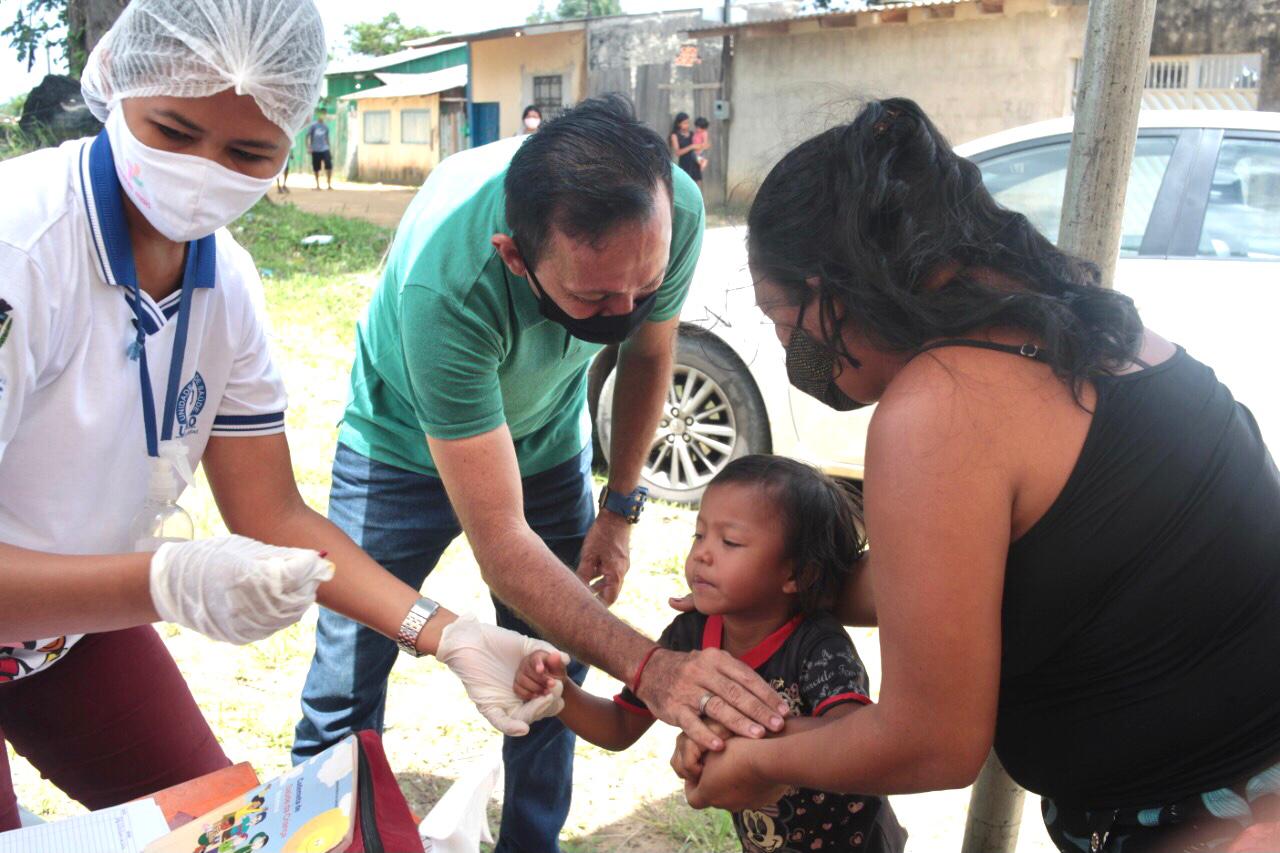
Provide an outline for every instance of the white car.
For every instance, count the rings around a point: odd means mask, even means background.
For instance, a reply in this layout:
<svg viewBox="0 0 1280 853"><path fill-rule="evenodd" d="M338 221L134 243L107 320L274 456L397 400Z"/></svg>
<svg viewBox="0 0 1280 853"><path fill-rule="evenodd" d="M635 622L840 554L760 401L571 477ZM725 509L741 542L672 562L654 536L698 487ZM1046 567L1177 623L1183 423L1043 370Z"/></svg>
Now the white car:
<svg viewBox="0 0 1280 853"><path fill-rule="evenodd" d="M1280 321L1280 112L1153 111L1143 112L1127 192L1115 288L1133 297L1145 324L1215 369L1237 398L1252 410L1273 453L1280 449L1280 362L1275 353ZM673 387L643 477L656 497L694 504L713 475L731 459L748 453L775 452L812 462L835 476L861 480L870 408L846 414L836 413L788 385L782 349L772 327L755 306L745 258L745 227L708 229L693 287L684 310ZM1000 204L1024 212L1049 239L1057 240L1072 121L1065 118L1025 126L966 143L955 150L980 165L986 185ZM614 354L606 350L593 368L590 397L602 449L608 449Z"/></svg>

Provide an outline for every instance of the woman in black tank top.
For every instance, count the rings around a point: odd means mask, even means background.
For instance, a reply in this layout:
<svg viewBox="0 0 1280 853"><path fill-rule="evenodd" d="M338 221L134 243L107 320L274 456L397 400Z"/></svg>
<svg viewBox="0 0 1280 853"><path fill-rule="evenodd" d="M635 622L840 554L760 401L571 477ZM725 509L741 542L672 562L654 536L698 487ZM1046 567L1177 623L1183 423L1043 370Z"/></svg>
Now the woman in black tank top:
<svg viewBox="0 0 1280 853"><path fill-rule="evenodd" d="M1000 208L983 187L978 167L957 156L915 103L893 99L867 105L853 122L814 137L787 154L763 182L749 216L749 256L759 305L776 325L791 383L840 411L879 402L868 434L864 496L870 552L839 609L846 620L880 625L884 675L879 703L820 729L764 741L730 740L724 753L702 759L684 742L675 761L696 784L690 802L731 807L768 798L782 786L901 793L969 785L992 747L1015 780L1039 795L1049 835L1061 850L1221 850L1280 817L1280 477L1251 414L1205 366L1145 328L1129 298L1100 287L1094 267L1058 251L1022 215Z"/></svg>

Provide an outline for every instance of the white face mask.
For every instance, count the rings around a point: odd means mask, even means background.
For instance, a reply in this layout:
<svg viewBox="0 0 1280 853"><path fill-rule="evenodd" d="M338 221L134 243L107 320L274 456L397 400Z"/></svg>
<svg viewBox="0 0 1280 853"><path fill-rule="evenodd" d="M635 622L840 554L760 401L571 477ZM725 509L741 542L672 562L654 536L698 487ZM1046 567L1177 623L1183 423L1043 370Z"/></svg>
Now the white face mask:
<svg viewBox="0 0 1280 853"><path fill-rule="evenodd" d="M524 119L524 124L527 129L531 131L537 130L541 123L541 118L536 116L530 116Z"/></svg>
<svg viewBox="0 0 1280 853"><path fill-rule="evenodd" d="M117 106L108 116L106 127L120 184L128 196L156 230L174 242L187 242L207 236L236 220L259 200L272 185L274 178L255 178L234 171L203 157L158 150L139 141L129 129L121 107Z"/></svg>

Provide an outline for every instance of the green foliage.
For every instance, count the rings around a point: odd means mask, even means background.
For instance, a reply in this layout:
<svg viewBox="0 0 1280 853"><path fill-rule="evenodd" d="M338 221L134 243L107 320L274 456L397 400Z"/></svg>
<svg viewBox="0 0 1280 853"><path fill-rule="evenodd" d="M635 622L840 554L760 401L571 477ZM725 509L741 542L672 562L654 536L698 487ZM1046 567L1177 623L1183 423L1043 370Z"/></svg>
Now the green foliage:
<svg viewBox="0 0 1280 853"><path fill-rule="evenodd" d="M427 37L439 33L422 27L404 25L397 13L390 12L377 22L369 22L347 25L344 30L352 53L371 56L383 56L399 51L404 41Z"/></svg>
<svg viewBox="0 0 1280 853"><path fill-rule="evenodd" d="M21 116L25 104L29 93L23 93L11 99L0 106L0 115L11 116L16 118Z"/></svg>
<svg viewBox="0 0 1280 853"><path fill-rule="evenodd" d="M34 132L28 133L15 124L11 125L0 126L0 161L10 159L43 148L58 144L52 133L43 127L37 126Z"/></svg>
<svg viewBox="0 0 1280 853"><path fill-rule="evenodd" d="M596 17L622 14L621 0L561 0L553 13L545 8L545 0L540 0L538 8L527 19L527 23L543 23L556 20L564 20L591 17Z"/></svg>
<svg viewBox="0 0 1280 853"><path fill-rule="evenodd" d="M9 38L10 44L16 51L18 60L25 63L29 72L32 68L40 51L46 47L55 49L60 59L64 61L71 76L78 77L82 71L87 58L83 31L73 22L69 0L18 0L16 13L13 20L0 34Z"/></svg>

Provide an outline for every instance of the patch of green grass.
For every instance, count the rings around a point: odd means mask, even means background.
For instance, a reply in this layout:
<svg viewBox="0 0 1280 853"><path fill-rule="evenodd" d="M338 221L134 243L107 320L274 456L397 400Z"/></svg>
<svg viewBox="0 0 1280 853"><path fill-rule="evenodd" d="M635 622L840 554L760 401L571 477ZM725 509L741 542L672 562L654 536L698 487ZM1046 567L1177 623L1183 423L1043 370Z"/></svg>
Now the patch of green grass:
<svg viewBox="0 0 1280 853"><path fill-rule="evenodd" d="M232 231L236 238L251 254L266 279L286 279L302 276L326 278L375 270L381 264L393 235L391 230L362 220L304 212L293 205L264 198L232 226ZM326 245L303 246L301 242L305 237L317 234L331 235L334 239Z"/></svg>
<svg viewBox="0 0 1280 853"><path fill-rule="evenodd" d="M719 809L695 810L688 806L681 794L666 799L647 804L638 815L641 821L652 828L655 836L660 835L670 839L671 844L663 847L681 853L730 853L741 849L730 813Z"/></svg>
<svg viewBox="0 0 1280 853"><path fill-rule="evenodd" d="M38 125L33 132L27 132L16 124L0 126L0 160L6 160L29 153L38 149L57 145L59 140L50 132Z"/></svg>

